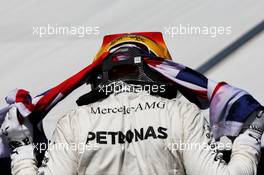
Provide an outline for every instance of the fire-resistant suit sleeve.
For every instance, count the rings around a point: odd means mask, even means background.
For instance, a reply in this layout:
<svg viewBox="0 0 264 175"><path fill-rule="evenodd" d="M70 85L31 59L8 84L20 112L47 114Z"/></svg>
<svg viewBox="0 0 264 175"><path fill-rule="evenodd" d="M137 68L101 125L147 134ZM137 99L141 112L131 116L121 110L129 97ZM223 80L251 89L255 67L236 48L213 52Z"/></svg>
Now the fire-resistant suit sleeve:
<svg viewBox="0 0 264 175"><path fill-rule="evenodd" d="M43 164L38 170L34 159L25 159L17 161L12 160L12 174L17 175L37 175L35 174L44 175L56 175L60 174L67 175L73 175L77 174L77 153L76 155L77 149L77 145L75 145L75 138L73 130L71 128L70 114L62 118L58 123L55 131L52 138L53 143L49 145L49 148L45 156L46 161ZM22 149L26 150L23 147ZM79 129L74 129L77 130Z"/></svg>
<svg viewBox="0 0 264 175"><path fill-rule="evenodd" d="M231 158L229 163L225 163L225 161L221 159L221 155L216 148L212 147L212 142L208 125L203 115L196 106L189 104L189 107L184 108L185 110L181 112L183 119L182 119L184 131L183 138L183 142L188 146L183 152L183 161L185 168L186 174L195 175L201 175L199 174L208 175L253 175L257 174L257 166L260 155L260 151L261 145L260 141L261 139L261 135L253 131L248 129L244 133L239 135L235 140L232 147L232 153Z"/></svg>

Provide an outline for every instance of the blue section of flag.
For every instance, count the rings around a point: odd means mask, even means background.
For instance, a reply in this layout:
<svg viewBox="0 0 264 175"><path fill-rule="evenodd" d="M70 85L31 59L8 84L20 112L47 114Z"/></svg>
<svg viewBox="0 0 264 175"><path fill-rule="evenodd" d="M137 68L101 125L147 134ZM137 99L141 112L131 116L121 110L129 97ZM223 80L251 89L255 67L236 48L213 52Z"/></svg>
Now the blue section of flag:
<svg viewBox="0 0 264 175"><path fill-rule="evenodd" d="M207 89L208 79L202 75L191 69L186 67L186 68L180 71L176 77L176 78L193 84L204 88Z"/></svg>
<svg viewBox="0 0 264 175"><path fill-rule="evenodd" d="M229 111L229 113L226 120L229 121L245 122L249 115L256 110L256 109L261 107L261 106L251 95L247 94L239 98L236 102L232 104L232 106Z"/></svg>
<svg viewBox="0 0 264 175"><path fill-rule="evenodd" d="M166 66L166 63L168 66L172 66L174 69L178 70L181 70L185 68L187 68L183 65L172 61L164 60L162 61L165 66Z"/></svg>

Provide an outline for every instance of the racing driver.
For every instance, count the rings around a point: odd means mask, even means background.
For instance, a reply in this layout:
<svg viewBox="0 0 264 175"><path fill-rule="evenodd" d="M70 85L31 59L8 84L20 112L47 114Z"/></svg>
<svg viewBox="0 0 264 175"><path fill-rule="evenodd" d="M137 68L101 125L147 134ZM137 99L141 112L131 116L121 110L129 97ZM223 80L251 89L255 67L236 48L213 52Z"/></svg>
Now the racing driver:
<svg viewBox="0 0 264 175"><path fill-rule="evenodd" d="M213 146L214 142L207 121L198 107L190 102L183 102L178 97L177 89L155 74L142 65L135 65L131 63L119 64L119 60L128 60L142 55L153 54L158 57L170 57L166 55L160 55L149 51L147 47L155 47L140 42L140 35L135 41L115 44L109 51L110 61L105 61L102 70L97 70L92 81L92 93L87 94L78 100L79 107L62 117L57 124L41 167L37 167L37 163L32 142L32 129L30 121L26 119L22 125L18 119L19 113L15 107L11 108L6 117L1 129L8 137L10 142L21 143L13 147L11 158L12 174L17 175L32 175L36 174L55 175L82 175L86 174L103 175L129 174L134 175L152 175L156 174L163 175L169 174L186 175L253 175L257 173L257 167L260 156L260 142L264 127L264 111L258 110L251 114L254 119L233 141L231 158L228 163L223 160L220 152ZM104 86L106 91L111 86L111 91L105 97L97 91L99 86ZM160 92L153 93L153 86ZM115 63L110 62L117 59Z"/></svg>

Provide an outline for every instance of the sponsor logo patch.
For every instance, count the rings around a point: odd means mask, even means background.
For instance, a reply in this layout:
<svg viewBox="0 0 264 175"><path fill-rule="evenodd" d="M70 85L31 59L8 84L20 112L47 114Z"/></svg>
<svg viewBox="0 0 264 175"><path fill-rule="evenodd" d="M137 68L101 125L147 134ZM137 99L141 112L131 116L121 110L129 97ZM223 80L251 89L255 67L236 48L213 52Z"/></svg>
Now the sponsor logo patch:
<svg viewBox="0 0 264 175"><path fill-rule="evenodd" d="M158 139L166 139L168 136L167 132L167 128L161 127L154 128L153 126L149 126L146 130L146 128L135 129L126 131L125 133L121 131L114 131L116 132L110 131L105 131L89 132L87 137L86 144L90 144L91 141L94 141L99 144L123 144L127 142L129 143L134 142L136 142L149 139L149 138Z"/></svg>
<svg viewBox="0 0 264 175"><path fill-rule="evenodd" d="M95 107L91 107L91 113L94 114L104 114L102 115L109 114L121 113L124 114L130 114L132 112L142 111L146 110L157 109L164 109L165 107L165 102L159 102L153 101L155 102L147 102L143 104L141 103L139 103L135 106L128 106L130 107L123 105L125 106L113 107L107 108Z"/></svg>

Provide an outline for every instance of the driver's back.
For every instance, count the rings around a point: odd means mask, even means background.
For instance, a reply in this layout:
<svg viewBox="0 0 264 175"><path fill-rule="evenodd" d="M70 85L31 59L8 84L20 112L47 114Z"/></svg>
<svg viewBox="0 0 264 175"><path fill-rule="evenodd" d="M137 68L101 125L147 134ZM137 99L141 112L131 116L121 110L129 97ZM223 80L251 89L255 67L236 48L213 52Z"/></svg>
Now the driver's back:
<svg viewBox="0 0 264 175"><path fill-rule="evenodd" d="M70 170L78 168L78 174L131 174L135 175L140 174L174 174L177 172L184 175L184 171L179 152L175 149L177 144L179 144L183 130L180 115L185 109L182 109L180 102L175 101L149 95L145 92L138 93L127 92L116 94L111 95L105 100L81 107L77 110L66 116L59 121L58 128L55 134L56 145L62 142L75 143L77 147L76 150L72 149L66 151L66 156L73 160L76 164L69 163L65 160L62 167Z"/></svg>

